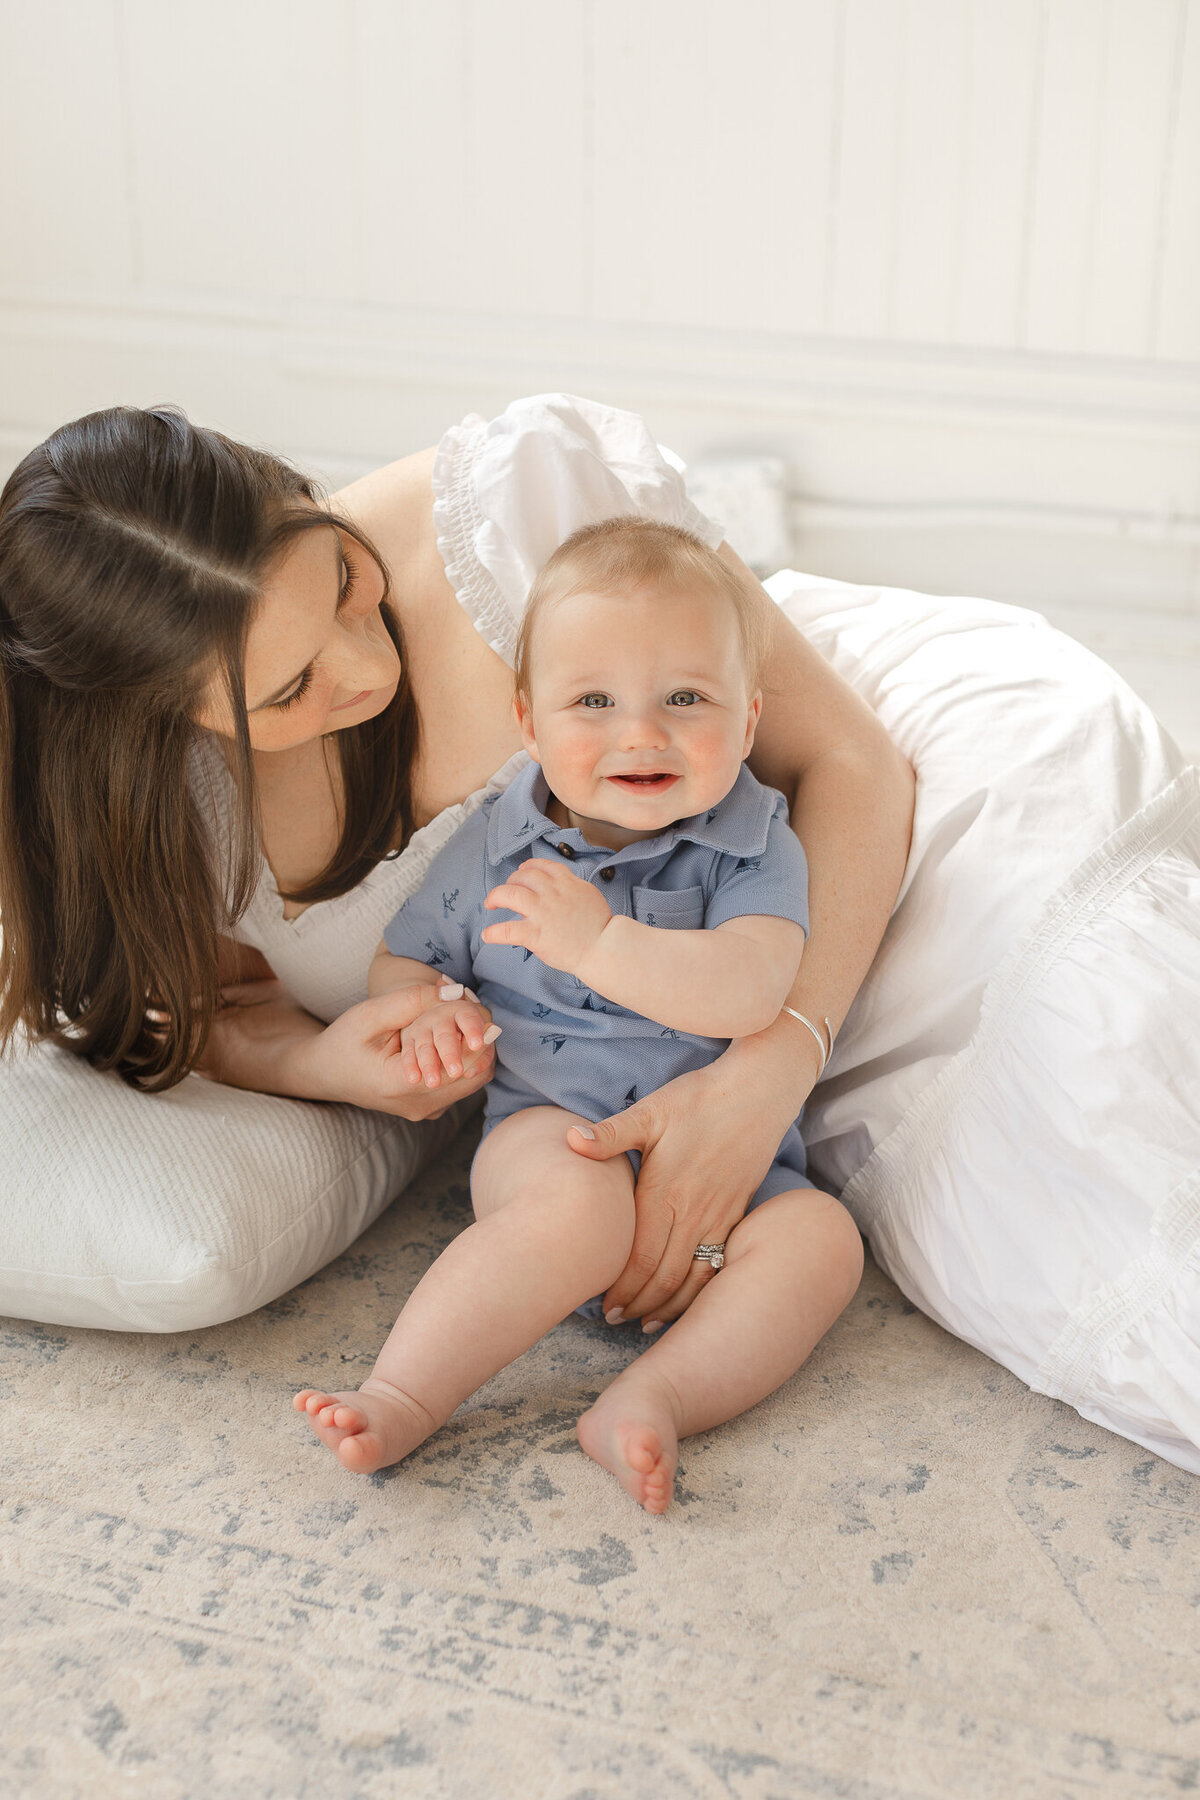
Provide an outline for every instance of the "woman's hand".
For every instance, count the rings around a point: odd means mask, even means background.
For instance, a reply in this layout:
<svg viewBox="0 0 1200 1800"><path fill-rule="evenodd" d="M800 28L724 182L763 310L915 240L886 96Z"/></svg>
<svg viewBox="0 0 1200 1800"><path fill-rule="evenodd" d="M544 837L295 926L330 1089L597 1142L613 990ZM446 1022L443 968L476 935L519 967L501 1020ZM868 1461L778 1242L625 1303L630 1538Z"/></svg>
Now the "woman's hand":
<svg viewBox="0 0 1200 1800"><path fill-rule="evenodd" d="M698 1244L724 1242L767 1172L789 1125L794 1122L818 1073L818 1054L798 1042L785 1077L781 1079L782 1060L772 1030L739 1040L711 1065L676 1078L623 1112L596 1124L590 1141L572 1127L567 1140L574 1152L598 1160L635 1148L643 1157L635 1195L635 1234L627 1265L605 1295L605 1313L620 1309L624 1317L643 1317L645 1329L680 1316L715 1272L708 1262L693 1258Z"/></svg>
<svg viewBox="0 0 1200 1800"><path fill-rule="evenodd" d="M469 1059L486 1046L494 1044L501 1034L501 1028L492 1022L490 1012L456 983L439 989L446 997L436 1006L429 1008L401 1031L401 1071L411 1089L423 1084L428 1089L444 1087L446 1078L454 1080L462 1076Z"/></svg>
<svg viewBox="0 0 1200 1800"><path fill-rule="evenodd" d="M417 984L357 1004L326 1027L300 1007L277 980L248 981L221 990L225 1004L213 1023L197 1073L229 1085L302 1098L345 1102L415 1120L437 1118L454 1103L484 1086L494 1071L494 1052L490 1045L464 1057L462 1077L431 1089L409 1082L401 1067L401 1032L425 1010L442 1004L437 986Z"/></svg>

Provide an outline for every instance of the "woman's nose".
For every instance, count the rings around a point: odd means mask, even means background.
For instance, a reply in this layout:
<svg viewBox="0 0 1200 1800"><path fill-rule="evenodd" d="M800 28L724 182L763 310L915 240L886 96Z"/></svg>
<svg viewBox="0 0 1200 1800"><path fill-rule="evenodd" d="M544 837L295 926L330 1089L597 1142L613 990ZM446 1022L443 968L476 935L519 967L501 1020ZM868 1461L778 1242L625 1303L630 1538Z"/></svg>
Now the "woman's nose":
<svg viewBox="0 0 1200 1800"><path fill-rule="evenodd" d="M394 678L396 655L395 649L380 618L373 612L367 619L342 618L337 622L335 643L331 648L331 660L338 687L358 692L382 686Z"/></svg>

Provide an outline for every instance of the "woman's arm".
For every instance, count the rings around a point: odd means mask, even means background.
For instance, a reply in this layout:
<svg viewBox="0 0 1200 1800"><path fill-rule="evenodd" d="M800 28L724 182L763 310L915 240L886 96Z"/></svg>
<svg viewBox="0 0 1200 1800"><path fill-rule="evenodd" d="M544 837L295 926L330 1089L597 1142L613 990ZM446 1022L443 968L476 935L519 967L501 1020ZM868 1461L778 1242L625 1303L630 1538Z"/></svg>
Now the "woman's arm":
<svg viewBox="0 0 1200 1800"><path fill-rule="evenodd" d="M762 683L764 704L750 760L752 773L787 797L792 825L804 848L809 864L810 938L787 1002L817 1021L828 1016L836 1035L874 958L898 893L910 846L915 787L912 770L870 708L805 639L726 543L719 550L768 614L773 643ZM780 1047L795 1045L795 1035L779 1030L787 1015L774 1027Z"/></svg>
<svg viewBox="0 0 1200 1800"><path fill-rule="evenodd" d="M289 1097L349 1103L413 1120L436 1118L452 1104L484 1086L494 1072L494 1050L486 1044L459 1079L442 1081L434 1090L409 1080L401 1065L401 1031L428 1008L440 1005L437 986L415 985L360 1002L327 1026L303 1010L276 980L253 980L222 990L226 1004L215 1019L197 1073L232 1086Z"/></svg>
<svg viewBox="0 0 1200 1800"><path fill-rule="evenodd" d="M759 779L783 792L809 864L810 937L786 1002L819 1026L827 1016L836 1034L875 955L902 879L911 836L915 777L870 709L803 638L726 543L719 552L741 575L756 603L769 609L771 650L762 681L764 705L749 766ZM739 1039L711 1067L677 1079L622 1114L596 1125L591 1142L572 1136L572 1147L582 1154L603 1158L629 1148L641 1148L644 1158L637 1191L637 1225L629 1262L606 1296L607 1308L668 1321L683 1311L713 1271L692 1258L697 1243L722 1240L760 1183L789 1124L795 1120L817 1078L820 1061L816 1040L804 1026L783 1012L764 1032Z"/></svg>

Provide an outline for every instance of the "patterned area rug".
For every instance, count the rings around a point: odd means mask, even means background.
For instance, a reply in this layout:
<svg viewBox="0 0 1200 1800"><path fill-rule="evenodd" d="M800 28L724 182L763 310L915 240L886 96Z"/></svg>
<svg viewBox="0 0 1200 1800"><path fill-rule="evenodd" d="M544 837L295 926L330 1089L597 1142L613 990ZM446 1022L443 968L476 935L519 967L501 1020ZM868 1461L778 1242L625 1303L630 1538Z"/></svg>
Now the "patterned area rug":
<svg viewBox="0 0 1200 1800"><path fill-rule="evenodd" d="M12 1323L4 1330L2 1794L51 1799L142 1794L158 1800L372 1800L385 1796L552 1800L1076 1800L1200 1792L1200 1482L1039 1396L919 1315L870 1263L857 1299L799 1376L748 1416L684 1445L674 1507L650 1519L575 1444L573 1421L635 1353L642 1335L571 1318L479 1394L402 1466L366 1479L345 1474L289 1405L298 1385L345 1386L366 1373L402 1299L443 1244L467 1222L472 1127L344 1257L252 1318L186 1336L130 1336Z"/></svg>

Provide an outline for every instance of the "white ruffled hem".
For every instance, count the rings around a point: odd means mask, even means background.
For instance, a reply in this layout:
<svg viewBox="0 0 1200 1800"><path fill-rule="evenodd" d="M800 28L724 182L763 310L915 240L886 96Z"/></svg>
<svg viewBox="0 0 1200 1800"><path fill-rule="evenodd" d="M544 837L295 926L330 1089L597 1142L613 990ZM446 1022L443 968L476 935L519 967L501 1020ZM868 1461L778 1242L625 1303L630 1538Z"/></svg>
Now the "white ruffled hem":
<svg viewBox="0 0 1200 1800"><path fill-rule="evenodd" d="M487 422L478 414L469 414L459 425L451 427L438 443L432 475L433 509L437 546L449 580L461 605L484 640L511 667L514 657L517 630L498 583L478 558L476 543L484 522L478 503L473 475L474 465L487 433Z"/></svg>

